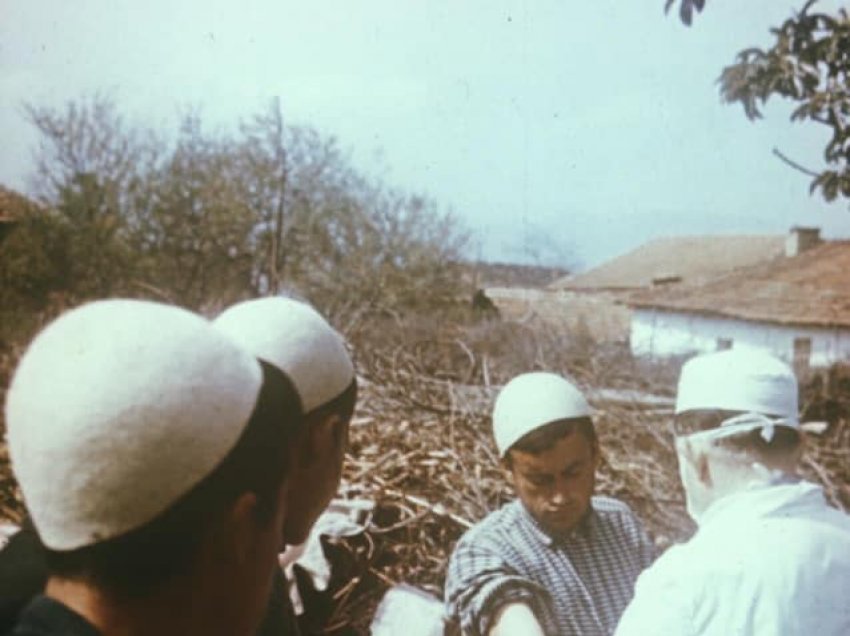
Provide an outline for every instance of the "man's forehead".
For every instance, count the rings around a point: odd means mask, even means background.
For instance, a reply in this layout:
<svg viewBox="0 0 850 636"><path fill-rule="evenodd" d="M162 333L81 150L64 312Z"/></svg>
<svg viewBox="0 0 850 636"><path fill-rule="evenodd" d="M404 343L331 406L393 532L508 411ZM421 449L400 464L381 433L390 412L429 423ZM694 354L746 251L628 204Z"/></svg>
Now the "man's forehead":
<svg viewBox="0 0 850 636"><path fill-rule="evenodd" d="M581 434L572 434L555 441L550 447L539 453L532 453L514 449L510 450L512 466L522 472L559 472L569 465L587 459L592 456L594 450L592 444Z"/></svg>

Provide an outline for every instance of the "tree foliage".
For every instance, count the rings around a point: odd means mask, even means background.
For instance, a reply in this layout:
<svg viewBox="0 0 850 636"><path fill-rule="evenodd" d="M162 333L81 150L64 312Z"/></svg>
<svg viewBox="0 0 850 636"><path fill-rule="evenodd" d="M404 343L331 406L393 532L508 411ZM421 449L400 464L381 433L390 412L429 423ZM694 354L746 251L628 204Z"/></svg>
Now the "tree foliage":
<svg viewBox="0 0 850 636"><path fill-rule="evenodd" d="M843 7L834 15L812 11L818 0L808 0L798 12L778 27L770 29L775 41L768 49L750 48L740 52L734 63L724 68L719 79L721 94L726 103L739 103L750 120L761 118L763 105L773 96L788 99L797 104L791 116L792 121L808 121L830 128L831 137L823 152L824 167L819 170L809 170L784 157L778 150L773 152L792 166L812 176L810 192L819 191L826 201L832 201L838 198L850 199L850 59L850 15ZM694 11L702 11L705 0L679 0L680 15L683 22L690 25ZM666 0L665 12L676 4L676 0Z"/></svg>
<svg viewBox="0 0 850 636"><path fill-rule="evenodd" d="M40 134L33 176L40 206L13 230L1 246L0 274L12 305L16 299L42 307L57 293L72 303L109 295L154 296L195 308L221 305L242 298L290 290L306 296L324 308L397 309L455 298L461 281L457 273L464 236L455 219L423 197L396 192L357 173L335 141L308 127L285 125L278 101L231 129L207 130L197 109L183 113L177 133L171 136L128 125L113 100L96 94L60 109L28 105L25 112Z"/></svg>
<svg viewBox="0 0 850 636"><path fill-rule="evenodd" d="M679 0L679 12L680 18L684 24L690 26L695 12L701 12L704 7L705 0ZM676 0L666 0L665 7L665 13L668 13L671 8L676 2Z"/></svg>
<svg viewBox="0 0 850 636"><path fill-rule="evenodd" d="M790 118L796 121L809 121L829 127L832 135L824 150L823 157L828 168L816 173L810 188L812 192L819 190L827 202L842 197L850 198L850 65L850 18L844 8L835 16L810 11L816 0L810 0L796 15L770 31L776 37L773 46L767 49L750 48L738 54L736 63L725 68L720 76L721 92L725 102L741 104L748 119L761 118L761 107L773 96L783 97L798 103Z"/></svg>

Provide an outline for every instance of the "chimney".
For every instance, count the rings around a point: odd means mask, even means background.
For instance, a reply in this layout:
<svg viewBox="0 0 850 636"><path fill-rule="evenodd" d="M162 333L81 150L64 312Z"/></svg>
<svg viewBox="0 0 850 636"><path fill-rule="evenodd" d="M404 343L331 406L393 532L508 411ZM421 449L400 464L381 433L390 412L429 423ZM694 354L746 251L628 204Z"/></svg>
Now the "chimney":
<svg viewBox="0 0 850 636"><path fill-rule="evenodd" d="M678 283L682 282L682 277L680 275L672 274L664 274L653 277L651 283L653 287L658 287L671 284Z"/></svg>
<svg viewBox="0 0 850 636"><path fill-rule="evenodd" d="M821 243L820 232L820 228L793 226L790 230L785 242L785 253L786 257L794 257L816 246Z"/></svg>

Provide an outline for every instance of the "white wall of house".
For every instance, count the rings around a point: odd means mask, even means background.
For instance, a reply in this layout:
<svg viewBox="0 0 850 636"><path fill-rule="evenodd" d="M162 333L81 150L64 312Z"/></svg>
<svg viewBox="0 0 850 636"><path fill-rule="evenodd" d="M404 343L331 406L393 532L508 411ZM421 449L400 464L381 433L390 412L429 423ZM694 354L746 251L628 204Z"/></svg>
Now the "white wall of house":
<svg viewBox="0 0 850 636"><path fill-rule="evenodd" d="M663 357L713 351L726 347L759 349L770 353L791 362L795 362L795 340L798 358L809 346L808 365L815 367L827 366L837 361L850 361L850 327L838 328L826 328L783 325L653 309L636 309L632 313L630 335L630 346L633 354L640 356Z"/></svg>

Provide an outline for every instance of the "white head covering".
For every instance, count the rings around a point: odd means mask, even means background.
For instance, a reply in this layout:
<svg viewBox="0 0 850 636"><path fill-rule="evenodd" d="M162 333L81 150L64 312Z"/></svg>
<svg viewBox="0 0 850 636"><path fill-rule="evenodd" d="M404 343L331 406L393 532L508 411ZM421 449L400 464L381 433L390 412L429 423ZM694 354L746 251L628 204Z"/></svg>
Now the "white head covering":
<svg viewBox="0 0 850 636"><path fill-rule="evenodd" d="M590 416L591 410L585 398L577 388L561 376L546 372L532 372L519 375L504 386L497 397L493 412L493 432L500 457L504 457L507 451L521 438L532 431L557 420Z"/></svg>
<svg viewBox="0 0 850 636"><path fill-rule="evenodd" d="M679 380L675 410L677 414L698 409L716 409L740 411L744 414L725 420L721 426L723 434L763 427L765 438L769 441L773 434L772 428L775 424L799 429L798 408L798 387L795 375L789 366L780 360L765 353L743 349L733 349L715 353L700 355L691 359L683 366Z"/></svg>
<svg viewBox="0 0 850 636"><path fill-rule="evenodd" d="M124 534L151 521L211 473L234 446L251 415L263 379L258 362L194 314L176 307L141 301L113 300L92 303L62 315L35 338L18 366L10 386L6 406L7 434L12 464L29 511L45 545L54 550L73 550Z"/></svg>
<svg viewBox="0 0 850 636"><path fill-rule="evenodd" d="M291 379L299 395L305 414L325 404L342 394L355 377L354 367L341 337L318 312L304 302L282 297L271 297L243 302L229 308L214 320L214 325L256 356L278 367Z"/></svg>
<svg viewBox="0 0 850 636"><path fill-rule="evenodd" d="M757 351L732 349L725 351L701 355L691 358L682 368L677 392L676 413L698 409L720 409L767 414L779 417L796 424L798 420L798 390L796 378L788 365L773 356Z"/></svg>

